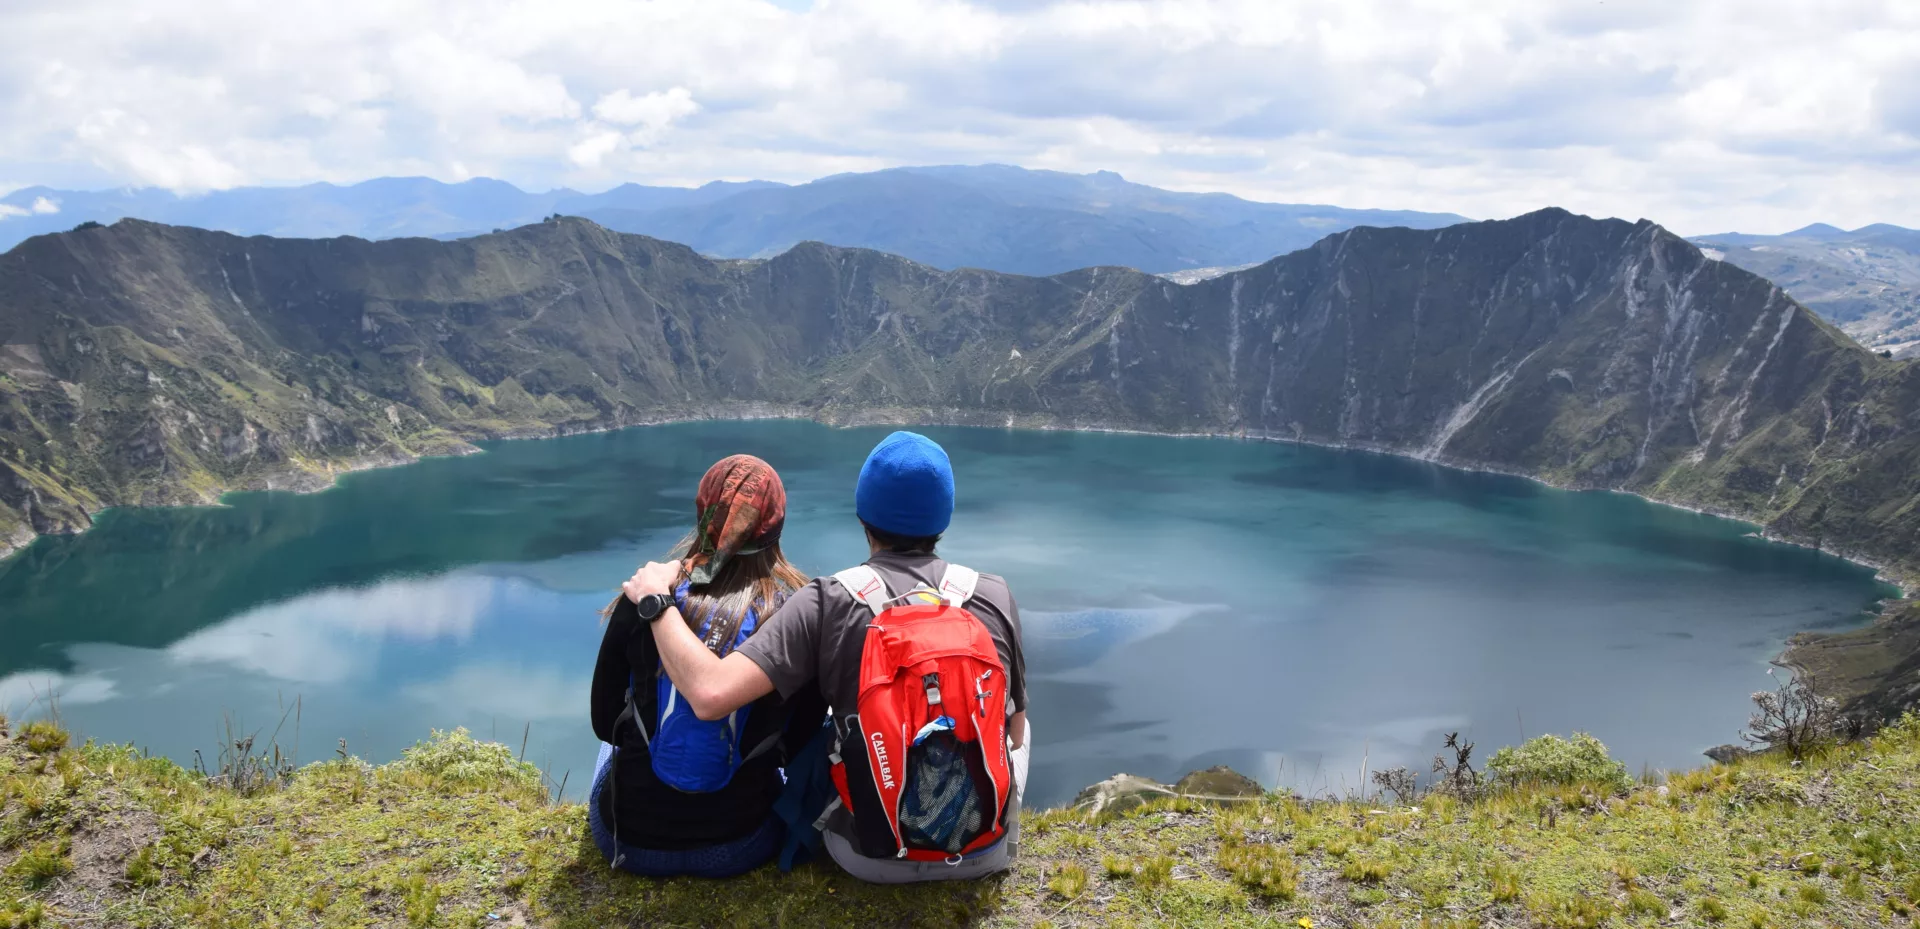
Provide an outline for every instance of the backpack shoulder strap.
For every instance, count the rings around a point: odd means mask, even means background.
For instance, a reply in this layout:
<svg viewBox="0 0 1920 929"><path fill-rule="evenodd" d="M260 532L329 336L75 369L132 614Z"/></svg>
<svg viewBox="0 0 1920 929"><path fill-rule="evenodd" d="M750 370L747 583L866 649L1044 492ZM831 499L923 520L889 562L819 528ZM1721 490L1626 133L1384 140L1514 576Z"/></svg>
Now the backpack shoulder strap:
<svg viewBox="0 0 1920 929"><path fill-rule="evenodd" d="M837 573L833 576L850 594L856 601L864 605L877 616L887 608L887 604L893 599L884 581L874 569L867 565L860 565Z"/></svg>
<svg viewBox="0 0 1920 929"><path fill-rule="evenodd" d="M650 747L651 737L640 715L636 704L637 674L630 672L629 685L625 693L625 705L613 724L612 735L617 741L620 726L624 722L632 722L642 740L643 745Z"/></svg>
<svg viewBox="0 0 1920 929"><path fill-rule="evenodd" d="M781 743L785 734L781 729L775 729L741 757L741 765L754 760L776 749Z"/></svg>
<svg viewBox="0 0 1920 929"><path fill-rule="evenodd" d="M953 607L962 607L974 594L980 575L972 569L956 564L948 564L942 579L938 593L943 600Z"/></svg>

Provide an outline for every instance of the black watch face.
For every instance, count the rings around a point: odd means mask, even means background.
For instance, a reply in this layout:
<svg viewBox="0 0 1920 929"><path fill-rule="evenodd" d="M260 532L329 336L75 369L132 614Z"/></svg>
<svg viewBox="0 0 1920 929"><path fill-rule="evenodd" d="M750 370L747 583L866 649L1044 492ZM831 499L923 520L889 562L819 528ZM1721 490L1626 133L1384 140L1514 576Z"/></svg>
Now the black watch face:
<svg viewBox="0 0 1920 929"><path fill-rule="evenodd" d="M645 620L652 621L658 618L664 611L667 599L657 594L649 594L641 599L637 605L638 611Z"/></svg>

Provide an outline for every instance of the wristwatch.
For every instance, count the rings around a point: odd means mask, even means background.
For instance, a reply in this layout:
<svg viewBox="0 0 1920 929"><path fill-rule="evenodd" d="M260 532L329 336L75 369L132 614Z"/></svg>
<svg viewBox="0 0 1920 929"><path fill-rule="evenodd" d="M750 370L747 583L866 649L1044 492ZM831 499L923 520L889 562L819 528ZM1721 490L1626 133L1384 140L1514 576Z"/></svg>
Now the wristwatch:
<svg viewBox="0 0 1920 929"><path fill-rule="evenodd" d="M635 604L638 615L650 623L656 621L674 601L671 597L659 594L649 594L640 598Z"/></svg>

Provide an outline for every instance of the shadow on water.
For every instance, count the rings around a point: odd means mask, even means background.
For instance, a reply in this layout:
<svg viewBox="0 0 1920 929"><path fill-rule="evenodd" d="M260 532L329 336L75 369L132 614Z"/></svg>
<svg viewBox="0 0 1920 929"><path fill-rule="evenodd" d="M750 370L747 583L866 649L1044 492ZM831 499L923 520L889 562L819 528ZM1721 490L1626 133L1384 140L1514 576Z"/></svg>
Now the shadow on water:
<svg viewBox="0 0 1920 929"><path fill-rule="evenodd" d="M1235 483L1353 498L1442 498L1454 506L1501 517L1509 523L1504 543L1515 552L1550 550L1562 543L1570 526L1591 541L1626 547L1649 556L1756 573L1788 572L1802 575L1810 570L1827 579L1857 577L1864 569L1844 558L1759 538L1756 526L1669 506L1621 506L1622 498L1639 499L1611 491L1565 491L1512 475L1467 471L1385 454L1354 451L1304 467L1302 461L1284 455L1276 467L1232 474Z"/></svg>

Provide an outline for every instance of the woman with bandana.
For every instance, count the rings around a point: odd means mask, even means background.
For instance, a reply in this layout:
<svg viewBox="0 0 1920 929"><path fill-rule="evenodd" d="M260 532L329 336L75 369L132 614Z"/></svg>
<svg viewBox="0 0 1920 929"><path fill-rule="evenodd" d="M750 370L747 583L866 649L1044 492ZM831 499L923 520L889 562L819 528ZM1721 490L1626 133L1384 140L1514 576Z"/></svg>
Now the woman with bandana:
<svg viewBox="0 0 1920 929"><path fill-rule="evenodd" d="M597 846L613 866L636 874L723 877L743 873L769 860L781 845L782 827L771 811L782 787L781 764L820 729L826 707L815 690L783 701L776 692L751 704L736 734L731 778L721 769L721 783L690 784L673 769L655 764L649 747L661 745L662 725L702 726L682 712L679 720L664 724L660 694L671 694L648 623L672 605L712 652L724 656L809 580L784 559L779 543L786 507L785 490L773 467L753 456L736 455L714 464L702 478L695 499L695 530L674 552L682 563L672 597L657 603L620 596L606 610L607 625L593 677L591 703L593 726L603 744L588 804L591 831Z"/></svg>

